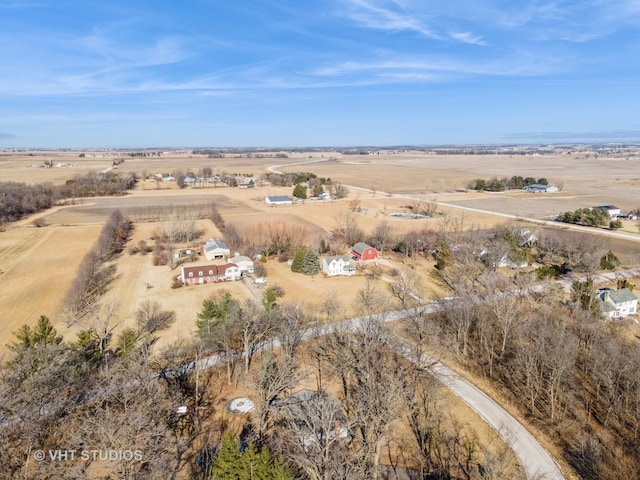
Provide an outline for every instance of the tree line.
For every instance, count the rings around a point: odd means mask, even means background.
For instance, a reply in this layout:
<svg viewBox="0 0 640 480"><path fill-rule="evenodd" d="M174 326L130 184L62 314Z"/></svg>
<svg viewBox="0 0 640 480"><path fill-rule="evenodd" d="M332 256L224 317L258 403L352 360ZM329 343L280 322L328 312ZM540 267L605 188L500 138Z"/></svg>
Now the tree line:
<svg viewBox="0 0 640 480"><path fill-rule="evenodd" d="M128 239L133 226L130 220L124 216L120 210L114 210L110 215L105 225L102 229L94 248L85 255L82 260L64 302L68 323L74 323L92 313L95 306L100 297L104 294L115 273L115 265L107 263L123 250L124 246Z"/></svg>
<svg viewBox="0 0 640 480"><path fill-rule="evenodd" d="M499 179L495 177L489 180L481 179L479 178L472 181L468 184L468 188L474 190L480 190L498 192L508 189L521 189L526 186L535 184L548 185L549 183L547 179L543 177L537 179L532 177L513 176L510 178L506 177Z"/></svg>
<svg viewBox="0 0 640 480"><path fill-rule="evenodd" d="M28 185L24 183L10 182L0 182L0 227L8 223L49 208L61 201L67 199L94 196L106 196L121 195L135 186L136 178L134 174L123 175L110 172L105 173L91 173L76 176L68 181L63 185L43 184Z"/></svg>

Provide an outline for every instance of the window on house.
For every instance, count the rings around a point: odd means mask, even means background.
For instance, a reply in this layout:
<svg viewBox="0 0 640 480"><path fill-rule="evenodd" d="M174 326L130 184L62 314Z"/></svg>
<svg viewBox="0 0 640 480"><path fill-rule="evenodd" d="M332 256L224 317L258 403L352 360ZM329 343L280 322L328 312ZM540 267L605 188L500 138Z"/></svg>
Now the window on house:
<svg viewBox="0 0 640 480"><path fill-rule="evenodd" d="M198 275L202 277L203 276L203 272L201 271L197 272L200 274Z"/></svg>
<svg viewBox="0 0 640 480"><path fill-rule="evenodd" d="M189 277L193 277L193 272L189 272Z"/></svg>
<svg viewBox="0 0 640 480"><path fill-rule="evenodd" d="M209 270L209 275L212 276L213 274L213 270Z"/></svg>

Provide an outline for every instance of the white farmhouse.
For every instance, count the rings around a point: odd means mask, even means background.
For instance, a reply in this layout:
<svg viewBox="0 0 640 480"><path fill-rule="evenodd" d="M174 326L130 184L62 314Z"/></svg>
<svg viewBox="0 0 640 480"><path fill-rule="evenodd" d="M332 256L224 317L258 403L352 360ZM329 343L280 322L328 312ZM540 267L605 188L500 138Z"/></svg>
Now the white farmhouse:
<svg viewBox="0 0 640 480"><path fill-rule="evenodd" d="M334 256L324 257L322 260L322 270L329 276L350 276L356 274L356 269L351 263L348 256Z"/></svg>
<svg viewBox="0 0 640 480"><path fill-rule="evenodd" d="M609 318L614 318L637 314L638 309L638 299L634 293L627 288L624 288L615 290L607 288L599 290L598 296L601 301L601 307L604 315Z"/></svg>

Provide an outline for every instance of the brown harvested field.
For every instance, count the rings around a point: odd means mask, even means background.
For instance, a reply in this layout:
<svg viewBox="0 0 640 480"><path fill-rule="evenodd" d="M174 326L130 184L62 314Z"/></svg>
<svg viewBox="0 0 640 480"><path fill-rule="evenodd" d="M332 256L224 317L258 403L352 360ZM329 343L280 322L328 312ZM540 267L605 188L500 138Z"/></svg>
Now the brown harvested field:
<svg viewBox="0 0 640 480"><path fill-rule="evenodd" d="M115 156L90 157L80 158L78 152L35 152L31 153L11 154L0 154L0 180L5 181L21 182L32 184L49 182L56 184L62 184L67 180L77 175L81 175L91 172L100 172L110 167ZM40 165L51 160L54 165L63 164L68 165L63 167L43 168L35 168L31 165Z"/></svg>
<svg viewBox="0 0 640 480"><path fill-rule="evenodd" d="M0 350L4 349L5 345L13 340L13 334L22 324L35 324L40 315L47 315L62 333L66 328L62 321L63 302L81 261L85 254L92 248L101 229L101 225L82 225L70 227L49 227L37 228L29 226L17 226L0 234L0 312L2 312L2 328L0 328Z"/></svg>

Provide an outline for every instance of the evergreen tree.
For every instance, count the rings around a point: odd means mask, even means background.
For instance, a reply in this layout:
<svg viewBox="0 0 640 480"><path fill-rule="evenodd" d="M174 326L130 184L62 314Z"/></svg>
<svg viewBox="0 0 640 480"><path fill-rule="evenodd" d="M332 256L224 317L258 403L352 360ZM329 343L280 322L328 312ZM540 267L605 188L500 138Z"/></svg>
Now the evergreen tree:
<svg viewBox="0 0 640 480"><path fill-rule="evenodd" d="M37 324L33 329L27 325L23 325L15 334L19 342L12 344L13 349L21 347L34 348L39 345L61 344L63 337L58 335L47 316L41 315L38 320Z"/></svg>
<svg viewBox="0 0 640 480"><path fill-rule="evenodd" d="M302 272L307 275L316 275L321 269L317 253L311 249L307 249L304 255L302 266Z"/></svg>
<svg viewBox="0 0 640 480"><path fill-rule="evenodd" d="M276 291L272 288L267 288L263 296L263 305L267 313L271 313L271 312L277 305L276 303L277 299L277 295Z"/></svg>
<svg viewBox="0 0 640 480"><path fill-rule="evenodd" d="M302 273L303 269L303 264L306 252L306 248L299 248L295 253L291 267L292 272L298 273Z"/></svg>
<svg viewBox="0 0 640 480"><path fill-rule="evenodd" d="M129 327L130 328L125 328L119 336L117 342L117 352L118 356L122 357L126 357L134 348L136 343L139 339L139 335L137 330Z"/></svg>
<svg viewBox="0 0 640 480"><path fill-rule="evenodd" d="M618 257L610 250L600 259L600 268L604 270L613 270L620 265L620 261Z"/></svg>
<svg viewBox="0 0 640 480"><path fill-rule="evenodd" d="M243 455L240 449L240 445L231 432L226 432L223 436L221 442L216 458L212 467L212 480L242 480L250 477L247 474L243 460Z"/></svg>
<svg viewBox="0 0 640 480"><path fill-rule="evenodd" d="M204 299L202 309L197 315L196 325L199 337L204 340L211 340L214 335L217 326L227 315L231 309L232 299L231 294L227 292L223 295L221 300L218 303L211 299Z"/></svg>
<svg viewBox="0 0 640 480"><path fill-rule="evenodd" d="M212 468L212 480L292 480L294 477L281 459L273 458L270 452L267 448L258 449L254 444L250 444L241 452L240 444L231 433L227 432L223 437Z"/></svg>
<svg viewBox="0 0 640 480"><path fill-rule="evenodd" d="M307 187L303 185L299 184L297 184L294 188L293 192L293 196L299 199L306 199L307 197Z"/></svg>

